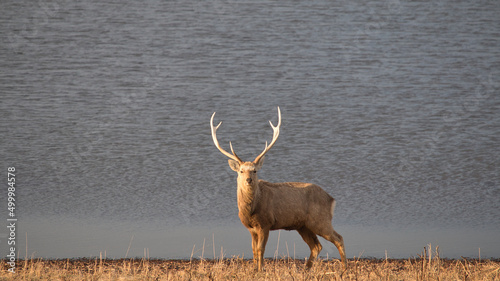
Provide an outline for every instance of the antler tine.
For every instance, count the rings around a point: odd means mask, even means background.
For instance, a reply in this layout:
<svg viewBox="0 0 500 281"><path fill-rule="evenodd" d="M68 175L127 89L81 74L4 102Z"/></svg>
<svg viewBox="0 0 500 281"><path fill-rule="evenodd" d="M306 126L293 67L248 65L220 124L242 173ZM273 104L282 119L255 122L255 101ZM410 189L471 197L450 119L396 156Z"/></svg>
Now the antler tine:
<svg viewBox="0 0 500 281"><path fill-rule="evenodd" d="M243 162L236 154L233 149L231 142L230 141L230 146L232 154L228 152L221 148L217 139L216 132L219 127L222 123L221 121L215 128L213 125L213 120L216 113L217 112L214 112L211 118L210 122L211 130L213 141L215 145L219 150L222 153L231 159L232 159L241 163Z"/></svg>
<svg viewBox="0 0 500 281"><path fill-rule="evenodd" d="M239 160L237 161L244 162L238 157L240 156L236 156L238 155L234 152L232 145L231 141L230 143L229 141L231 151L234 156Z"/></svg>
<svg viewBox="0 0 500 281"><path fill-rule="evenodd" d="M266 146L264 150L261 154L257 156L253 162L254 163L258 163L261 158L270 150L277 140L279 135L279 129L281 125L281 114L279 106L277 107L278 111L278 119L279 117L278 124L275 126L273 125L271 121L269 121L270 124L273 130L273 138L268 147L267 142L266 140Z"/></svg>

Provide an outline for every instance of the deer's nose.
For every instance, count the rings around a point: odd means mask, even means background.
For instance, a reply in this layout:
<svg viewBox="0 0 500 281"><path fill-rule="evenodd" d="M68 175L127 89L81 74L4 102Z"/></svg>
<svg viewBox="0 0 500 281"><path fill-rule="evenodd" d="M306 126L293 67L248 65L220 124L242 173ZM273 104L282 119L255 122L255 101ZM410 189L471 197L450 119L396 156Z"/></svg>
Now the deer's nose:
<svg viewBox="0 0 500 281"><path fill-rule="evenodd" d="M247 178L246 180L248 184L252 183L252 178Z"/></svg>

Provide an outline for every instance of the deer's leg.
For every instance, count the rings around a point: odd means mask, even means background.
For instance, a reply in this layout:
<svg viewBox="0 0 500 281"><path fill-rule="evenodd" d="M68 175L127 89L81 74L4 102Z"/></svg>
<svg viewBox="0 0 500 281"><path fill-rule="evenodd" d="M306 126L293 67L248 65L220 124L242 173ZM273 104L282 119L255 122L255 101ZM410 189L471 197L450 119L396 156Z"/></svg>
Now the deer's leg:
<svg viewBox="0 0 500 281"><path fill-rule="evenodd" d="M311 253L309 258L306 264L306 268L308 269L312 267L313 262L316 258L322 249L322 247L315 233L305 227L298 230L297 230L305 242L306 242L310 249Z"/></svg>
<svg viewBox="0 0 500 281"><path fill-rule="evenodd" d="M343 263L345 268L347 268L347 260L346 258L343 237L339 234L330 226L326 231L319 233L320 236L333 243L337 248L339 252L341 259L342 263Z"/></svg>
<svg viewBox="0 0 500 281"><path fill-rule="evenodd" d="M258 232L257 250L258 262L258 268L257 266L258 271L262 271L263 265L265 248L269 235L269 230L263 229L259 231Z"/></svg>
<svg viewBox="0 0 500 281"><path fill-rule="evenodd" d="M253 261L256 266L258 259L258 239L258 234L257 232L253 230L249 230L252 237L252 242L253 260Z"/></svg>

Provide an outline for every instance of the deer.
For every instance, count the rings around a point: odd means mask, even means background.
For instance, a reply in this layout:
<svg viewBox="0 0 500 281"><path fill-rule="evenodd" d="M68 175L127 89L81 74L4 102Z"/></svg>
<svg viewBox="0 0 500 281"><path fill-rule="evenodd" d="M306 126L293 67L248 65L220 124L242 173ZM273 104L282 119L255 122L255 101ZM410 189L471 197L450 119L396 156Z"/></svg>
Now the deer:
<svg viewBox="0 0 500 281"><path fill-rule="evenodd" d="M220 152L229 158L228 162L231 169L238 173L237 180L237 197L238 215L243 225L247 228L251 235L252 241L253 261L258 272L263 270L264 253L270 230L280 229L297 231L310 249L310 255L306 264L306 269L310 269L321 250L322 246L318 239L318 235L331 242L335 245L339 252L344 269L347 267L343 237L333 229L332 222L336 200L319 186L311 183L293 182L271 183L258 178L257 173L262 167L266 153L271 149L278 139L281 125L281 112L278 106L278 123L275 127L271 121L269 122L273 130L273 138L268 146L267 142L264 149L252 162L246 162L240 159L234 151L231 141L229 142L231 153L223 149L219 144L216 134L217 129L221 126L222 121L214 128L213 120L216 112L213 113L210 122L212 138L215 145Z"/></svg>

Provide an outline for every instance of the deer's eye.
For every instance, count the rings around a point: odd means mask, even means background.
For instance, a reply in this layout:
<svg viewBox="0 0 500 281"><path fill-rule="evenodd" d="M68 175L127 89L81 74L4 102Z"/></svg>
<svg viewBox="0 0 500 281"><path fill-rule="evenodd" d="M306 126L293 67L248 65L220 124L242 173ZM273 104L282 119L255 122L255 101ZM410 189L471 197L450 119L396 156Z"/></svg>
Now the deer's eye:
<svg viewBox="0 0 500 281"><path fill-rule="evenodd" d="M254 174L258 173L256 172L258 171L253 171Z"/></svg>

